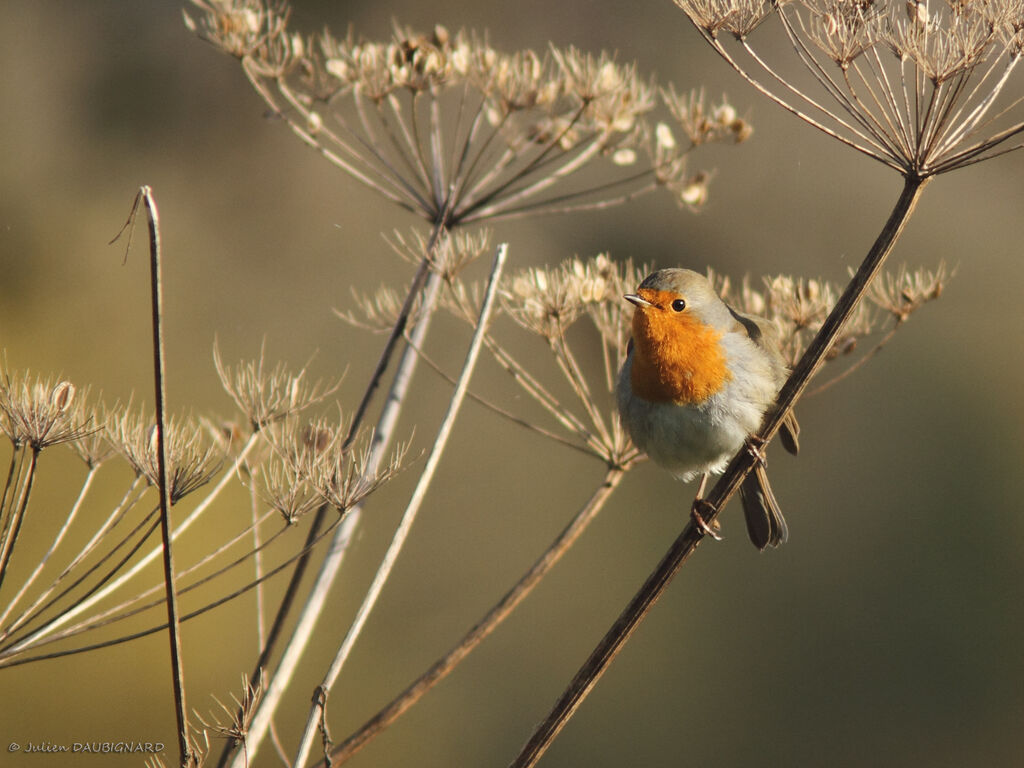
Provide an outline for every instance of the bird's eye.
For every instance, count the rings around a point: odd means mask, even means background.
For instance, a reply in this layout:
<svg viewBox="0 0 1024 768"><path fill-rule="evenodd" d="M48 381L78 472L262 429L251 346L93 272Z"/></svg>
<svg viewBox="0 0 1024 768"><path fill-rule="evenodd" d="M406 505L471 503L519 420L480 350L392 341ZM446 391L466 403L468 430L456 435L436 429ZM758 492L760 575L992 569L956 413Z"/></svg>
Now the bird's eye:
<svg viewBox="0 0 1024 768"><path fill-rule="evenodd" d="M682 312L686 307L686 302L682 299L677 299L672 301L671 308L676 312Z"/></svg>

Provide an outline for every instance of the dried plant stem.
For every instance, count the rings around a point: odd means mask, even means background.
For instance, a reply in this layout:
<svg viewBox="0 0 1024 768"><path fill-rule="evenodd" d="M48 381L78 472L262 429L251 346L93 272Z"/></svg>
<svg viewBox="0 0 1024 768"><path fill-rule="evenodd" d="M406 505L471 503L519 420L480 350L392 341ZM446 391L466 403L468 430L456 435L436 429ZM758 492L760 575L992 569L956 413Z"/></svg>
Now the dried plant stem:
<svg viewBox="0 0 1024 768"><path fill-rule="evenodd" d="M469 382L484 341L501 274L507 255L507 244L500 244L497 249L476 326L459 379L433 443L423 471L406 509L361 606L320 685L309 714L293 765L301 767L306 763L318 726L324 715L327 697L377 601L409 534L445 450L456 418L464 401Z"/></svg>
<svg viewBox="0 0 1024 768"><path fill-rule="evenodd" d="M251 482L249 489L250 519L250 530L252 537L252 544L254 579L257 584L255 588L255 599L256 605L255 614L257 639L260 647L265 647L266 643L265 608L265 591L262 581L264 573L262 538L260 528L261 517L259 513L260 497L255 482Z"/></svg>
<svg viewBox="0 0 1024 768"><path fill-rule="evenodd" d="M255 682L263 679L274 648L297 596L299 587L308 567L311 551L318 538L319 533L328 512L328 505L322 504L317 510L307 536L302 555L297 560L284 595L279 603L275 619L271 625L265 641L261 645L261 653L250 677L250 685L255 685ZM232 741L226 741L217 763L220 768L225 766L230 757L232 749ZM287 763L287 757L276 736L272 720L269 724L271 737L283 763Z"/></svg>
<svg viewBox="0 0 1024 768"><path fill-rule="evenodd" d="M86 646L79 647L31 657L21 657L14 661L0 665L4 667L11 667L51 658L55 658L107 647L135 640L167 629L167 624L160 624L134 633ZM182 616L180 621L185 622L214 609L253 589L261 583L277 575L299 559L303 550L280 564L266 571L259 581L252 581L213 601ZM46 643L55 642L73 634L102 626L138 613L159 604L159 600L108 620L94 620L90 626L74 627L46 641ZM214 574L190 585L179 592L183 593L200 586L214 576L247 561L251 557L251 553L243 556L227 567ZM320 535L315 543L335 529L337 522ZM264 548L280 534L276 534L264 543ZM155 529L155 523L147 534Z"/></svg>
<svg viewBox="0 0 1024 768"><path fill-rule="evenodd" d="M6 514L3 514L7 507L8 498L15 481L16 470L19 464L18 460L22 451L20 444L12 444L13 448L4 485L2 494L0 494L0 513L6 520Z"/></svg>
<svg viewBox="0 0 1024 768"><path fill-rule="evenodd" d="M177 600L172 544L171 500L167 474L166 433L167 431L165 357L162 320L163 309L159 217L150 187L142 186L139 193L145 204L150 236L151 293L153 338L155 402L157 430L158 482L164 575L175 709L178 732L180 765L184 768L194 764L189 737L180 633L180 615Z"/></svg>
<svg viewBox="0 0 1024 768"><path fill-rule="evenodd" d="M512 357L510 353L493 339L488 339L487 344L495 359L513 378L518 384L569 432L580 436L595 455L604 456L604 447L595 435L574 415L559 402L555 396L548 392L539 381Z"/></svg>
<svg viewBox="0 0 1024 768"><path fill-rule="evenodd" d="M396 347L405 332L414 303L421 293L429 272L429 264L427 259L423 259L420 264L394 326L386 343L360 403L356 410L343 447L348 447L356 436L375 393L378 388ZM441 230L435 227L434 235L427 247L428 252L433 250Z"/></svg>
<svg viewBox="0 0 1024 768"><path fill-rule="evenodd" d="M255 757L283 695L295 673L298 664L311 638L328 593L339 571L350 541L361 519L361 504L349 510L335 532L314 583L276 670L273 674L251 722L244 750L239 750L231 763L232 768L246 768ZM405 400L418 357L413 348L423 345L440 292L441 276L428 270L423 287L421 307L416 324L412 332L412 345L406 347L397 365L395 374L375 429L365 470L368 476L373 474L383 459ZM437 224L429 242L436 243L445 227L443 222Z"/></svg>
<svg viewBox="0 0 1024 768"><path fill-rule="evenodd" d="M22 641L12 647L9 656L21 651L30 645L34 645L117 590L141 571L160 555L162 548L154 548L107 585L60 614ZM238 468L257 443L259 433L252 433L230 469L226 471L216 485L206 497L173 532L172 540L176 539L183 533L210 507L230 481L234 478ZM137 500L128 502L126 498L111 517L97 533L79 556L61 573L61 578L67 575L95 546L110 527L118 522ZM137 476L129 493L135 489L141 478ZM40 601L36 600L33 611Z"/></svg>
<svg viewBox="0 0 1024 768"><path fill-rule="evenodd" d="M36 644L42 645L121 620L137 614L160 602L144 603L145 599L158 591L162 585L156 585L133 595L128 599L56 634L46 641ZM277 515L276 511L271 510L264 513L257 521L222 543L218 547L190 566L179 570L176 575L178 582L182 582L188 577L216 560L246 538L251 531ZM192 591L241 566L270 546L274 541L283 536L288 529L284 527L262 541L257 549L248 550L205 576L186 586L178 586L178 595ZM265 572L239 590L230 594L237 595L251 588L256 588L268 578L269 573ZM120 566L110 570L115 573Z"/></svg>
<svg viewBox="0 0 1024 768"><path fill-rule="evenodd" d="M534 766L597 682L682 565L694 551L705 535L692 519L571 681L549 714L536 729L515 760L510 764L511 768L527 768ZM879 236L832 311L783 386L775 407L767 414L758 436L767 441L775 434L823 360L884 262L914 209L928 179L907 175L902 193ZM756 461L751 451L741 450L732 460L721 477L704 500L701 513L707 523L711 522L724 507Z"/></svg>
<svg viewBox="0 0 1024 768"><path fill-rule="evenodd" d="M555 442L589 456L594 456L593 451L554 432L543 428L521 417L470 391L466 394L470 399L476 402L486 409L500 416L510 422L542 436L547 439ZM457 381L445 372L442 367L422 350L416 350L427 365L450 384L454 385Z"/></svg>
<svg viewBox="0 0 1024 768"><path fill-rule="evenodd" d="M819 395L847 378L876 356L882 350L901 328L902 323L898 321L874 347L860 357L857 361L835 376L805 393L807 397Z"/></svg>
<svg viewBox="0 0 1024 768"><path fill-rule="evenodd" d="M552 348L557 364L577 396L580 404L587 414L601 444L607 446L613 444L610 433L605 425L604 421L586 382L586 378L582 372L563 334L559 334L551 343Z"/></svg>
<svg viewBox="0 0 1024 768"><path fill-rule="evenodd" d="M39 448L27 449L29 457L27 469L24 463L24 453L18 468L18 480L17 484L21 489L20 494L9 511L4 521L3 533L0 537L0 585L2 585L24 518L32 488L38 459Z"/></svg>
<svg viewBox="0 0 1024 768"><path fill-rule="evenodd" d="M343 742L330 751L331 765L337 766L345 762L403 714L444 678L505 620L573 545L602 508L619 485L629 466L613 466L608 469L596 490L559 535L507 593L472 627L454 647L441 657L394 699Z"/></svg>
<svg viewBox="0 0 1024 768"><path fill-rule="evenodd" d="M36 597L35 601L7 626L0 630L0 641L5 641L18 629L41 615L55 601L45 602L75 570L79 564L95 550L105 535L120 523L134 506L145 490L142 477L137 475L117 505L104 522L96 530L90 539L64 568L51 584ZM9 655L16 654L28 645L49 634L51 623L64 624L63 614L59 614L25 640L0 648L0 662ZM77 606L67 611L77 611ZM154 554L160 550L154 550Z"/></svg>
<svg viewBox="0 0 1024 768"><path fill-rule="evenodd" d="M61 543L72 523L76 517L89 490L98 469L98 464L90 467L77 498L68 514L65 518L51 545L32 573L23 583L18 592L0 615L0 626L2 626L10 613L25 594L35 582L39 575ZM16 628L15 624L11 629Z"/></svg>

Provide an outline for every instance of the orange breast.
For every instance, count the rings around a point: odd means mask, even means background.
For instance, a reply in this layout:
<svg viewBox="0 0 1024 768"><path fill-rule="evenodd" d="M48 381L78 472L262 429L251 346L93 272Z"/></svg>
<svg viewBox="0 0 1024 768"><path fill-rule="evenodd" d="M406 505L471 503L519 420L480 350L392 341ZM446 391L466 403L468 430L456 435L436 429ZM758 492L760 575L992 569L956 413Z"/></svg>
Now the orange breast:
<svg viewBox="0 0 1024 768"><path fill-rule="evenodd" d="M634 352L631 383L635 395L652 402L674 402L682 405L702 402L719 391L731 377L720 342L721 333L701 323L690 312L678 313L657 307L637 308L634 314L632 325ZM670 304L663 299L644 296L663 308ZM653 295L661 292L649 291Z"/></svg>

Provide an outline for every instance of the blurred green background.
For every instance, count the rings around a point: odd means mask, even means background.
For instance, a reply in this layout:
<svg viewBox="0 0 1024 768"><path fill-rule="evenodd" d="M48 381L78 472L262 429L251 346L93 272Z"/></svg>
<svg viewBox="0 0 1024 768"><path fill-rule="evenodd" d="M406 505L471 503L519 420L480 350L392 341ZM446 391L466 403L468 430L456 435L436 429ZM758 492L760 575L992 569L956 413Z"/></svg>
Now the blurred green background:
<svg viewBox="0 0 1024 768"><path fill-rule="evenodd" d="M1020 765L1024 749L1024 356L1024 260L1024 153L939 178L928 190L890 262L932 267L942 258L959 270L941 301L920 311L873 362L841 385L800 405L804 453L797 461L773 451L772 477L792 530L788 546L759 555L749 546L735 508L724 514L725 542L702 546L546 756L548 766L973 766ZM268 118L235 62L185 31L179 2L9 2L0 7L0 341L10 367L63 376L114 398L150 400L147 270L142 237L123 267L123 245L109 246L140 183L153 186L163 222L170 399L175 412L231 415L210 360L215 337L228 361L255 356L265 338L269 356L329 379L347 371L340 400L352 407L383 340L342 325L331 310L350 306L350 289L407 281L409 269L386 248L380 234L418 224L367 193ZM707 49L672 2L521 0L515 3L304 2L294 4L293 26L387 36L392 18L425 30L435 23L489 31L492 45L505 50L574 44L590 51L609 50L685 90L703 85L713 98L724 92L755 125L754 139L738 148L710 148L699 161L717 169L709 205L695 217L661 196L608 212L500 224L495 237L511 243L511 269L608 251L615 257L731 273L785 273L842 280L869 247L900 191L897 175L819 135L760 98ZM602 468L468 406L412 539L331 701L332 733L340 740L451 645L516 579L588 495ZM633 472L598 521L525 605L450 678L350 764L358 766L506 765L681 528L689 490L646 463ZM90 654L2 671L0 750L9 742L131 740L175 743L165 638L159 636ZM291 746L312 690L361 597L421 465L415 464L375 499L321 623L318 643L277 724ZM239 601L184 627L189 704L204 712L237 688L253 657L252 602ZM448 389L427 369L418 371L417 398L402 424L420 452L434 432ZM458 324L442 318L432 333L431 351L452 370L460 362L467 336ZM34 511L41 527L50 503L61 510L60 475L82 471L55 459ZM493 367L483 367L473 388L509 390ZM47 765L48 756L5 755L3 765ZM104 758L105 764L139 764L128 756Z"/></svg>

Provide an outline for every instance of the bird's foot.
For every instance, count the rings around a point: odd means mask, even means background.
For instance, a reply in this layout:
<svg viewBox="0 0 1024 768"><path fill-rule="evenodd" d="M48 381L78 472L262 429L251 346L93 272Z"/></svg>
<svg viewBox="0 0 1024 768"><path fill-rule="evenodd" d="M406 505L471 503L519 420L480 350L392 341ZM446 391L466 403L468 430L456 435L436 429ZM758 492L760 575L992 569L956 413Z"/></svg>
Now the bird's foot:
<svg viewBox="0 0 1024 768"><path fill-rule="evenodd" d="M722 537L719 532L720 526L717 520L713 519L708 523L705 519L705 515L709 516L715 514L717 510L709 503L701 498L696 498L693 503L690 514L693 521L697 528L704 534L709 536L717 541L721 541Z"/></svg>
<svg viewBox="0 0 1024 768"><path fill-rule="evenodd" d="M765 450L766 441L762 438L756 435L750 435L745 442L745 447L748 452L762 467L766 466L767 460Z"/></svg>

